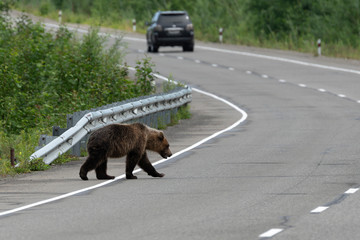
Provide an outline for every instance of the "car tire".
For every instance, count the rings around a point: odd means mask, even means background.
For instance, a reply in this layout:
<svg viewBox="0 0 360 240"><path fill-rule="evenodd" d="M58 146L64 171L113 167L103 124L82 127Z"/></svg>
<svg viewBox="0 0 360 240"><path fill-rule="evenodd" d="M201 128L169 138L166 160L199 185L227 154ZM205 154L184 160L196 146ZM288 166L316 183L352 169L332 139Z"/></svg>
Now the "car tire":
<svg viewBox="0 0 360 240"><path fill-rule="evenodd" d="M148 44L147 51L148 52L150 53L152 51L152 47L149 45Z"/></svg>
<svg viewBox="0 0 360 240"><path fill-rule="evenodd" d="M183 47L183 51L193 52L194 50L194 45L192 44L187 44L189 45L184 45Z"/></svg>
<svg viewBox="0 0 360 240"><path fill-rule="evenodd" d="M159 46L155 44L152 44L152 52L157 53L159 48Z"/></svg>

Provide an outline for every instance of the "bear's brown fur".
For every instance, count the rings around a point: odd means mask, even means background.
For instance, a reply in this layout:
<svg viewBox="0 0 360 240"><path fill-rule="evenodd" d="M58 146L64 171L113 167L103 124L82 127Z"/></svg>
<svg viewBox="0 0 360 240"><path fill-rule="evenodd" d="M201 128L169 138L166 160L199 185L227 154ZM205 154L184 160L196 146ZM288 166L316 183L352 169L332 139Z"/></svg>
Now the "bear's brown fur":
<svg viewBox="0 0 360 240"><path fill-rule="evenodd" d="M107 175L107 157L122 157L126 155L126 179L137 179L132 173L137 163L145 172L154 177L163 177L165 174L158 173L152 165L147 156L146 150L150 150L159 153L164 158L170 157L172 154L169 148L169 144L162 131L157 130L140 123L135 123L133 124L111 124L95 131L90 135L87 146L88 153L89 155L84 164L81 166L79 174L82 180L88 180L87 175L88 172L95 169L97 179L114 179L114 176Z"/></svg>

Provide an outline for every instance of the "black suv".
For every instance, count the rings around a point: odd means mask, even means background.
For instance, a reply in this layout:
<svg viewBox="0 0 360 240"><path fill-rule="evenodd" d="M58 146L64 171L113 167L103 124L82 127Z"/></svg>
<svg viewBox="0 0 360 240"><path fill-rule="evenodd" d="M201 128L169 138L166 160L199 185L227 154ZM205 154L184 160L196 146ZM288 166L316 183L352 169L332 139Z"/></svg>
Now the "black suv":
<svg viewBox="0 0 360 240"><path fill-rule="evenodd" d="M159 46L182 46L184 51L194 51L194 32L192 23L186 11L160 11L156 12L147 30L146 36L147 40L148 52L158 52Z"/></svg>

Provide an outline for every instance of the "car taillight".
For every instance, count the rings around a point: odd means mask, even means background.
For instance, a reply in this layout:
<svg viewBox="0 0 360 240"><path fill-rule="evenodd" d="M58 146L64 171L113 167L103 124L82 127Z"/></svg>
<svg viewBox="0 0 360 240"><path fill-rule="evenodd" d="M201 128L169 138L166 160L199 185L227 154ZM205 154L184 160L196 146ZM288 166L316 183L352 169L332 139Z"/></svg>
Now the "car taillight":
<svg viewBox="0 0 360 240"><path fill-rule="evenodd" d="M153 29L156 31L161 32L162 30L162 26L160 25L155 25L157 26Z"/></svg>
<svg viewBox="0 0 360 240"><path fill-rule="evenodd" d="M187 24L186 27L186 31L189 31L193 30L193 24Z"/></svg>

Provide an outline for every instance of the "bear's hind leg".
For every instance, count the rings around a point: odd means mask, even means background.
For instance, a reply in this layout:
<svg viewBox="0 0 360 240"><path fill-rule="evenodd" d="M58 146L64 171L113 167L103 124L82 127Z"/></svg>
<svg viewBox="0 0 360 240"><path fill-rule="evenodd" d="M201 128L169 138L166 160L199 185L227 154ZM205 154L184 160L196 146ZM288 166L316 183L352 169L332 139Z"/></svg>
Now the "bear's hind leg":
<svg viewBox="0 0 360 240"><path fill-rule="evenodd" d="M166 174L160 173L158 173L149 160L147 156L147 155L146 151L138 163L139 166L149 175L153 177L162 177Z"/></svg>
<svg viewBox="0 0 360 240"><path fill-rule="evenodd" d="M106 151L103 149L90 148L88 151L89 155L84 164L81 166L79 174L81 179L84 180L88 180L87 173L90 171L95 169L98 165L102 163L103 159L106 159Z"/></svg>
<svg viewBox="0 0 360 240"><path fill-rule="evenodd" d="M105 159L102 159L101 164L95 168L96 175L97 179L101 180L106 179L113 179L116 177L107 175L106 170L107 172L107 159L105 156Z"/></svg>
<svg viewBox="0 0 360 240"><path fill-rule="evenodd" d="M79 174L81 179L84 180L88 180L87 173L92 170L95 169L96 166L98 161L97 162L97 158L91 155L89 155L84 164L81 166Z"/></svg>

